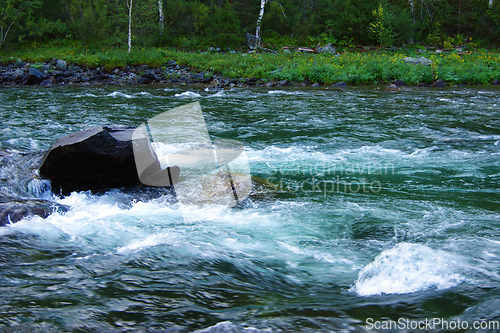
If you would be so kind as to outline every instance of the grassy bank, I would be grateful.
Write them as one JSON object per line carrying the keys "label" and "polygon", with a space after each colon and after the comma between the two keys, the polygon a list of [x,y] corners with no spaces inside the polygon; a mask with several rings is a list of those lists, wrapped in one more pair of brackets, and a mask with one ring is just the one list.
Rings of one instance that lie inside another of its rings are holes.
{"label": "grassy bank", "polygon": [[[70,64],[91,68],[102,67],[108,71],[128,66],[146,65],[156,68],[164,66],[166,62],[173,59],[178,63],[199,71],[205,71],[207,76],[218,73],[228,78],[247,78],[254,77],[271,81],[287,80],[291,82],[320,82],[330,84],[342,81],[351,84],[369,84],[385,82],[400,79],[412,85],[420,83],[431,83],[440,78],[450,84],[465,84],[470,83],[489,84],[500,78],[500,53],[496,52],[476,51],[466,54],[459,55],[456,51],[439,53],[428,51],[419,53],[411,49],[402,49],[398,51],[345,52],[341,54],[306,54],[299,52],[261,53],[204,53],[184,52],[168,49],[155,48],[143,49],[133,49],[129,55],[125,50],[113,49],[94,49],[78,45],[65,46],[35,45],[17,50],[0,51],[0,61],[4,63],[12,63],[18,59],[40,66],[55,57],[66,60]],[[405,56],[418,58],[423,56],[433,61],[430,66],[410,64],[404,61]]]}

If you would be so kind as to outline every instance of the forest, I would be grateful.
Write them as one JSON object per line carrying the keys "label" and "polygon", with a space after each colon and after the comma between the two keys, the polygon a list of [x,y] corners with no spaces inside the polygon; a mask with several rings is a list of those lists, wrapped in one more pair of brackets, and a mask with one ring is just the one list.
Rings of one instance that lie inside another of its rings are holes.
{"label": "forest", "polygon": [[218,47],[223,50],[244,48],[246,44],[245,36],[260,30],[260,39],[263,47],[276,49],[285,46],[296,45],[313,47],[319,44],[331,43],[338,48],[347,48],[362,45],[385,47],[417,44],[448,48],[463,44],[490,47],[498,45],[500,36],[500,0],[0,0],[0,47],[5,49],[24,44],[76,41],[85,45],[126,49],[130,39],[131,47],[174,47],[181,50],[205,50],[210,47]]}

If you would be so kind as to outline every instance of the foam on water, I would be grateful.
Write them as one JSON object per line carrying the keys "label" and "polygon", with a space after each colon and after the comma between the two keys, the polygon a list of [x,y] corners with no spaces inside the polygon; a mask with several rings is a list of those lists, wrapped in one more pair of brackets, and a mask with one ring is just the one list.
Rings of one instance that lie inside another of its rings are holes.
{"label": "foam on water", "polygon": [[190,91],[186,91],[182,93],[177,93],[173,96],[180,98],[186,99],[195,98],[199,98],[202,96],[198,93],[197,93]]}
{"label": "foam on water", "polygon": [[357,280],[351,290],[356,292],[359,296],[365,296],[385,294],[404,294],[417,292],[432,288],[435,288],[439,290],[454,287],[465,280],[458,271],[461,264],[461,258],[456,255],[440,250],[435,250],[421,244],[401,243],[388,250],[384,251],[377,256],[374,261],[363,268],[360,272]]}
{"label": "foam on water", "polygon": [[227,96],[224,90],[221,90],[217,92],[217,93],[209,95],[208,97],[225,97]]}
{"label": "foam on water", "polygon": [[133,96],[117,91],[115,91],[106,95],[108,97],[121,98],[119,97],[130,99],[128,98],[133,98]]}
{"label": "foam on water", "polygon": [[274,94],[289,95],[306,95],[309,93],[302,91],[298,91],[280,90],[271,90],[266,93],[270,94]]}
{"label": "foam on water", "polygon": [[220,333],[224,332],[233,333],[238,333],[245,332],[252,333],[252,332],[256,333],[260,332],[264,333],[269,332],[273,332],[272,328],[260,329],[252,326],[248,326],[244,324],[235,324],[230,321],[224,321],[216,324],[216,325],[194,331],[194,333]]}

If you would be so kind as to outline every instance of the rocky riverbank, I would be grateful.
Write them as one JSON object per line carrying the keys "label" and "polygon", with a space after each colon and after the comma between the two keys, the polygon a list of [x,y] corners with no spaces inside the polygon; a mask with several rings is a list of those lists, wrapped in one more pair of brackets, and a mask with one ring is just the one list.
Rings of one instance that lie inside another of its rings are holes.
{"label": "rocky riverbank", "polygon": [[178,64],[175,60],[171,60],[162,68],[151,68],[147,65],[137,66],[127,66],[123,68],[117,68],[109,72],[100,67],[94,69],[84,68],[74,65],[69,65],[63,60],[55,58],[44,64],[32,64],[20,61],[12,65],[0,65],[0,85],[26,85],[55,86],[70,85],[87,86],[95,84],[110,85],[170,84],[186,85],[191,84],[203,84],[213,88],[263,86],[284,86],[292,84],[286,80],[270,82],[253,77],[244,79],[229,79],[217,74],[207,74],[203,71],[200,72]]}
{"label": "rocky riverbank", "polygon": [[[135,66],[122,66],[109,70],[109,64],[94,68],[89,68],[68,63],[64,60],[55,58],[45,63],[29,63],[19,60],[12,64],[0,66],[0,85],[34,85],[47,86],[76,85],[80,86],[101,85],[135,85],[152,84],[203,85],[210,88],[257,87],[277,87],[293,85],[300,86],[331,86],[341,88],[351,84],[393,83],[399,87],[409,85],[427,87],[459,86],[469,84],[499,84],[498,76],[486,67],[479,68],[472,74],[463,70],[461,62],[444,70],[434,66],[433,61],[424,57],[417,58],[400,56],[389,58],[371,59],[374,57],[362,55],[345,55],[345,59],[335,58],[321,58],[322,66],[301,55],[286,60],[286,55],[277,56],[255,55],[231,55],[241,58],[241,62],[248,61],[242,68],[254,68],[256,77],[236,78],[234,71],[227,78],[224,69],[213,67],[223,64],[235,67],[234,59],[220,57],[216,54],[201,55],[177,53],[181,58],[178,64],[177,60],[169,60],[161,67],[153,68],[147,65]],[[267,62],[275,61],[279,62],[269,68],[278,68],[266,73],[255,69]],[[451,55],[441,60],[458,62],[464,60]],[[348,62],[352,65],[334,64],[335,61]],[[390,86],[388,91],[398,91]],[[255,66],[255,60],[263,61]],[[204,68],[211,68],[211,71],[203,71]],[[300,61],[305,63],[301,66],[297,65]],[[190,65],[180,65],[179,63],[190,63]],[[485,60],[490,61],[491,56]],[[291,66],[290,61],[294,62]]]}

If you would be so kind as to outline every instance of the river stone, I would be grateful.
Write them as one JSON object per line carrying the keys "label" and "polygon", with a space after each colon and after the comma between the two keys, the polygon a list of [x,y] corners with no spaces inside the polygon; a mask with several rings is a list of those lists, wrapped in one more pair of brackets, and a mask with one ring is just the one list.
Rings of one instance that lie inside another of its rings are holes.
{"label": "river stone", "polygon": [[426,66],[430,66],[432,64],[432,60],[428,59],[424,57],[421,57],[417,59],[418,63],[418,64]]}
{"label": "river stone", "polygon": [[[134,128],[115,127],[111,128],[99,126],[71,134],[56,141],[45,156],[40,168],[40,176],[51,180],[53,192],[65,195],[73,191],[88,191],[97,192],[113,188],[136,186],[140,183],[136,167],[134,156],[132,136]],[[144,147],[149,147],[150,153],[156,157],[146,137],[140,137],[139,141],[144,141]]]}
{"label": "river stone", "polygon": [[14,71],[13,76],[14,80],[22,79],[23,78],[25,74],[23,70],[19,68]]}
{"label": "river stone", "polygon": [[394,84],[394,83],[390,85],[385,88],[386,91],[395,92],[399,92],[401,91],[396,84]]}
{"label": "river stone", "polygon": [[55,70],[64,71],[67,69],[67,65],[66,61],[62,60],[57,60],[55,67],[57,69]]}
{"label": "river stone", "polygon": [[392,82],[392,83],[396,85],[398,87],[406,86],[406,83],[404,81],[397,79]]}
{"label": "river stone", "polygon": [[327,43],[325,46],[321,47],[318,51],[321,53],[330,53],[335,54],[336,52],[336,50],[331,43]]}
{"label": "river stone", "polygon": [[339,82],[333,85],[335,87],[339,87],[344,88],[342,87],[347,87],[347,84],[346,83],[341,81],[342,82]]}
{"label": "river stone", "polygon": [[67,211],[69,207],[46,200],[38,199],[24,199],[18,198],[0,197],[0,226],[4,226],[8,224],[17,222],[23,218],[28,216],[37,215],[43,218],[45,218],[56,211]]}
{"label": "river stone", "polygon": [[166,65],[168,67],[175,67],[177,64],[178,63],[174,60],[169,60]]}
{"label": "river stone", "polygon": [[446,85],[444,80],[440,79],[436,81],[432,86],[433,87],[441,88],[445,86]]}
{"label": "river stone", "polygon": [[38,69],[34,68],[30,68],[28,73],[27,80],[26,84],[39,84],[43,79],[43,75]]}
{"label": "river stone", "polygon": [[416,64],[414,65],[418,64],[418,60],[412,57],[406,57],[402,59],[404,60],[402,61],[409,63]]}

